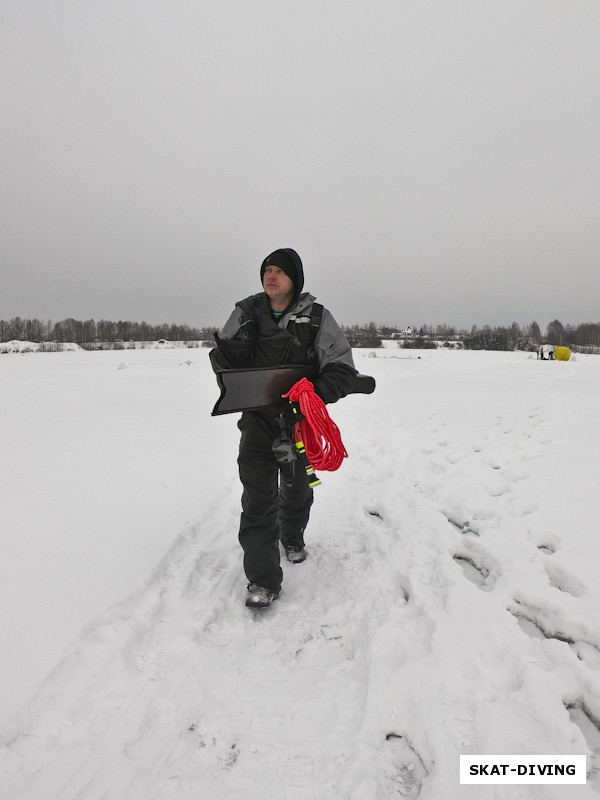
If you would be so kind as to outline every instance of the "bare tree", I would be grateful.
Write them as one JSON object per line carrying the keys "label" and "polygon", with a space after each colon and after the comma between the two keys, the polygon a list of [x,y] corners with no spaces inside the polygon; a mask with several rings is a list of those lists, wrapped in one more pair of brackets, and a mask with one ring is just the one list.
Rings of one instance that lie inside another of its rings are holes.
{"label": "bare tree", "polygon": [[535,343],[540,344],[542,337],[541,330],[539,324],[534,320],[529,327],[529,337],[534,340]]}
{"label": "bare tree", "polygon": [[563,345],[564,339],[564,328],[561,322],[557,319],[550,322],[547,327],[546,337],[551,344],[559,345]]}

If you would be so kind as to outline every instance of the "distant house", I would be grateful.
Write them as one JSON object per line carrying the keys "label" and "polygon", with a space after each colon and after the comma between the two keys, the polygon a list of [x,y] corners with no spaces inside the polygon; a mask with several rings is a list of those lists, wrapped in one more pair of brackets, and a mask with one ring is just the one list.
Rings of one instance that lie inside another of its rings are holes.
{"label": "distant house", "polygon": [[410,339],[415,337],[414,330],[409,326],[399,331],[395,331],[390,338],[393,339]]}

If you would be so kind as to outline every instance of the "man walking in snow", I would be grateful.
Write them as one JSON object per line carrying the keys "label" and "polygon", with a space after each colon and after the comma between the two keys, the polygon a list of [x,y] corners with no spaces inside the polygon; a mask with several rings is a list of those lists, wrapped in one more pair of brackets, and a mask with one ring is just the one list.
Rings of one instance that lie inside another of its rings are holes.
{"label": "man walking in snow", "polygon": [[[291,364],[318,366],[319,374],[314,382],[315,392],[326,403],[333,403],[350,392],[356,375],[350,345],[330,312],[315,302],[315,297],[303,290],[304,278],[302,260],[292,248],[274,250],[261,264],[260,276],[264,291],[239,301],[219,336],[215,334],[217,350],[212,352],[218,366],[231,368],[284,366]],[[244,552],[244,568],[248,583],[247,606],[268,607],[280,593],[283,574],[280,564],[279,541],[283,545],[288,561],[298,564],[306,559],[304,535],[313,499],[304,469],[296,469],[288,480],[280,479],[280,470],[285,469],[278,462],[272,449],[281,432],[276,409],[266,408],[243,413],[238,425],[241,435],[238,461],[240,477],[243,487],[239,540]],[[296,420],[289,407],[285,414],[290,435]]]}

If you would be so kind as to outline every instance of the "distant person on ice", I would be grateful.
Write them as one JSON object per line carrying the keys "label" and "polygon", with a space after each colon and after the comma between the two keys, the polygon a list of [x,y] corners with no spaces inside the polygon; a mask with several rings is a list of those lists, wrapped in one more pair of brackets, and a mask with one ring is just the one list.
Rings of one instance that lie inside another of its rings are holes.
{"label": "distant person on ice", "polygon": [[[314,382],[315,392],[326,403],[334,403],[351,391],[356,372],[349,343],[330,312],[315,302],[315,296],[303,291],[304,279],[302,260],[292,248],[277,249],[262,262],[260,276],[264,291],[239,301],[219,336],[215,334],[217,349],[215,359],[220,367],[267,367],[294,364],[318,366],[319,376]],[[243,413],[238,423],[241,434],[238,462],[240,479],[243,487],[239,540],[244,552],[244,568],[248,583],[247,606],[268,607],[280,593],[283,574],[280,564],[280,540],[289,562],[296,564],[306,559],[304,535],[313,501],[313,490],[309,487],[304,469],[296,469],[288,481],[280,480],[280,467],[271,448],[280,434],[276,409],[266,408]],[[290,435],[296,418],[286,410]]]}

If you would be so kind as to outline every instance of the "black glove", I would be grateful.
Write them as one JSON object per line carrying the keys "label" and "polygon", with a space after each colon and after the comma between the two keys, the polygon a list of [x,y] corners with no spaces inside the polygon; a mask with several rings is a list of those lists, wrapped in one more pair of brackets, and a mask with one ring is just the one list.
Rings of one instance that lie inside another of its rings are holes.
{"label": "black glove", "polygon": [[258,338],[258,327],[255,320],[249,319],[251,320],[246,320],[242,323],[237,331],[232,338],[233,340],[243,342],[254,345]]}
{"label": "black glove", "polygon": [[[254,323],[243,324],[232,339],[223,339],[215,332],[214,337],[219,353],[218,363],[223,368],[238,368],[246,366],[250,363],[255,343],[255,331],[253,328]],[[216,362],[213,361],[213,369]]]}

